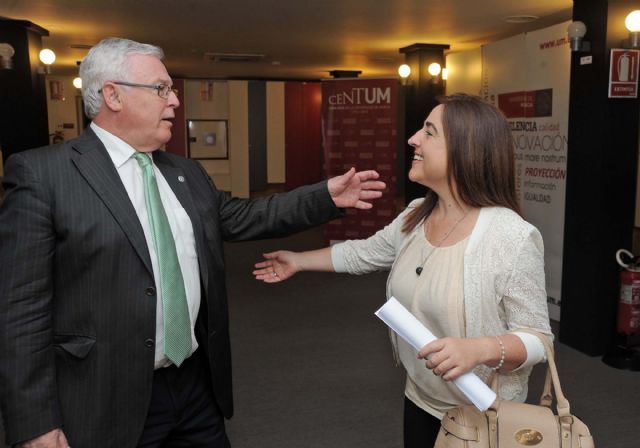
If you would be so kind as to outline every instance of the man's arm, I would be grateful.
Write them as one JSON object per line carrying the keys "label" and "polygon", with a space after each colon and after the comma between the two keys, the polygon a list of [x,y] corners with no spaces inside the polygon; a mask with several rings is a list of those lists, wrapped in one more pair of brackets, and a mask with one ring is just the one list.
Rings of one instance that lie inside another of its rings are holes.
{"label": "man's arm", "polygon": [[3,278],[0,284],[0,403],[4,419],[7,442],[12,444],[29,440],[62,426],[57,395],[52,338],[52,326],[53,272],[52,262],[55,249],[56,238],[51,217],[50,198],[45,194],[42,182],[28,166],[22,154],[16,154],[8,159],[4,183],[6,194],[0,209],[0,268]]}
{"label": "man's arm", "polygon": [[383,182],[377,181],[378,173],[374,171],[355,172],[353,168],[345,174],[318,183],[297,188],[289,192],[251,200],[234,198],[225,193],[218,191],[202,167],[198,165],[203,173],[208,179],[213,193],[217,198],[221,232],[223,240],[234,241],[284,236],[322,224],[332,219],[343,217],[343,212],[339,209],[345,207],[369,208],[370,204],[364,202],[380,196],[381,192],[386,186]]}

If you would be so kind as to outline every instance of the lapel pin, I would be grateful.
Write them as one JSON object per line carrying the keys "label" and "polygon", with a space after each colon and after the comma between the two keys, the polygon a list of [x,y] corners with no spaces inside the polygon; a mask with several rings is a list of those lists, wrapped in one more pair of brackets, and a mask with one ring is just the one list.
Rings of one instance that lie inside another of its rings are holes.
{"label": "lapel pin", "polygon": [[182,175],[178,176],[178,181],[183,183],[184,181],[185,183],[185,180],[184,176],[180,176]]}

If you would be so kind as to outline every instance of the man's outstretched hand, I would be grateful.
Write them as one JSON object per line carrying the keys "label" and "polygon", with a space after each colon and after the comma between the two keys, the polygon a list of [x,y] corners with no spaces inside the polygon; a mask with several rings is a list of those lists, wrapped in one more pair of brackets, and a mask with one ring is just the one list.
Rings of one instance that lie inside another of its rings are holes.
{"label": "man's outstretched hand", "polygon": [[368,209],[372,208],[372,204],[368,201],[382,197],[382,192],[386,187],[385,183],[381,181],[377,181],[379,175],[376,171],[371,170],[356,172],[355,168],[352,168],[343,175],[334,177],[328,180],[328,190],[333,200],[337,207],[344,208],[354,207],[360,209]]}

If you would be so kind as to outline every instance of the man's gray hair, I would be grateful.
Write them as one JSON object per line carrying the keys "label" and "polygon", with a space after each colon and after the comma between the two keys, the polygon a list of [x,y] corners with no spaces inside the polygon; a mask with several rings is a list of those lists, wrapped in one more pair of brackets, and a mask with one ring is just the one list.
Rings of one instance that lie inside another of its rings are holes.
{"label": "man's gray hair", "polygon": [[103,100],[102,96],[99,92],[106,81],[128,81],[129,70],[128,63],[128,56],[135,54],[155,56],[159,59],[163,59],[164,55],[162,48],[153,45],[136,42],[128,39],[118,38],[107,38],[100,42],[91,49],[81,63],[79,71],[82,82],[82,93],[85,105],[85,112],[89,118],[93,119],[99,112],[102,106]]}

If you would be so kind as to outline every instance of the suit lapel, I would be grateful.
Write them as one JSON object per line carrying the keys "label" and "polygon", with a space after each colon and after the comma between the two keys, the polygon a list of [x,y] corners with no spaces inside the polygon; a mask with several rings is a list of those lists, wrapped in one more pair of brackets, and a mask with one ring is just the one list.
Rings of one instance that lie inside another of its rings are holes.
{"label": "suit lapel", "polygon": [[120,226],[149,272],[153,275],[152,265],[143,230],[137,215],[125,188],[104,146],[91,129],[87,129],[72,145],[76,151],[72,156],[72,161],[85,179],[104,203]]}
{"label": "suit lapel", "polygon": [[189,187],[189,180],[182,169],[172,164],[163,151],[158,150],[154,152],[154,162],[160,170],[190,219],[192,224],[195,239],[199,265],[200,275],[205,291],[208,291],[208,272],[206,252],[205,247],[206,247],[200,215],[195,206]]}

